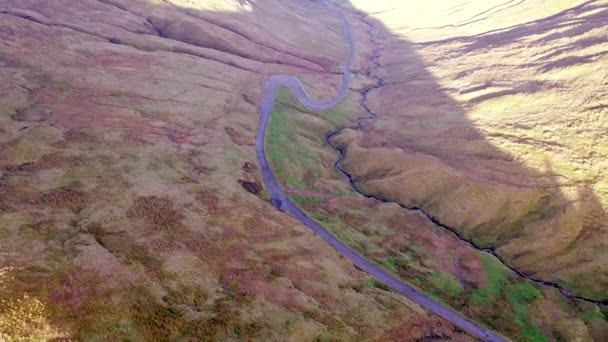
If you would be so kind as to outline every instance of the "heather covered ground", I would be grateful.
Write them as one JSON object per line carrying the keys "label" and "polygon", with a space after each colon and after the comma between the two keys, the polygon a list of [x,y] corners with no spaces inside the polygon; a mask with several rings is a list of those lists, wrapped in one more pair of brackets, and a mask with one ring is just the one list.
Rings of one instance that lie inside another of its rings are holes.
{"label": "heather covered ground", "polygon": [[369,285],[370,280],[295,220],[275,210],[265,194],[254,153],[254,137],[258,122],[257,101],[262,97],[267,77],[274,74],[293,74],[305,80],[312,94],[333,94],[341,76],[336,74],[346,48],[340,19],[316,3],[293,1],[198,1],[184,2],[118,1],[27,1],[0,1],[0,291],[0,340],[14,341],[65,338],[80,340],[225,340],[230,339],[287,340],[392,338],[403,331],[413,338],[429,336],[464,336],[452,327],[401,296]]}
{"label": "heather covered ground", "polygon": [[[340,19],[315,1],[275,0],[170,0],[4,1],[0,3],[0,330],[0,340],[45,340],[64,337],[80,340],[404,340],[471,340],[468,336],[373,279],[341,257],[303,225],[271,206],[255,157],[255,136],[259,118],[257,108],[269,76],[282,73],[300,78],[313,98],[329,99],[336,93],[346,47]],[[280,92],[265,140],[270,166],[295,203],[349,246],[439,301],[516,341],[605,341],[608,337],[608,310],[589,301],[576,300],[527,278],[544,279],[585,300],[608,301],[608,233],[604,209],[608,200],[608,183],[605,176],[608,75],[608,2],[601,0],[460,1],[334,1],[349,15],[357,48],[354,78],[345,100],[321,113],[304,110],[287,91]],[[339,166],[350,175],[358,193],[335,165],[341,153],[345,155]],[[497,257],[479,249],[491,247]]]}

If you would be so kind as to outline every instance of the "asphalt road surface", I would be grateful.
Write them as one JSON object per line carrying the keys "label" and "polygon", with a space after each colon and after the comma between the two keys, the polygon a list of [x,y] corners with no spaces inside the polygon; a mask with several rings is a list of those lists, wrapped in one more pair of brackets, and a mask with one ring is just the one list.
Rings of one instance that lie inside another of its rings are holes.
{"label": "asphalt road surface", "polygon": [[310,110],[322,110],[332,107],[342,100],[346,93],[352,76],[351,68],[354,61],[355,47],[349,21],[346,15],[330,2],[322,1],[328,10],[336,13],[341,16],[349,49],[348,55],[343,66],[343,82],[337,95],[331,100],[324,102],[314,102],[307,93],[298,79],[285,75],[274,75],[269,80],[265,96],[259,108],[261,115],[261,121],[256,139],[256,153],[267,189],[271,196],[273,205],[278,209],[292,215],[320,236],[337,251],[350,260],[361,269],[369,273],[372,277],[398,292],[406,296],[429,311],[439,316],[472,335],[486,341],[507,341],[507,339],[466,318],[457,312],[434,300],[407,284],[379,266],[361,256],[339,240],[311,219],[289,199],[271,172],[265,153],[265,136],[279,86],[286,86],[295,94],[300,102]]}

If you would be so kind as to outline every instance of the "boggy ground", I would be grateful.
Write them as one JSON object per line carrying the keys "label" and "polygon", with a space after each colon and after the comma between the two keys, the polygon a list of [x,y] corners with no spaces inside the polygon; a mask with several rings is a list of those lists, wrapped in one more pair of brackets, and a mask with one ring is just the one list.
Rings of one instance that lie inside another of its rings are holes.
{"label": "boggy ground", "polygon": [[[347,152],[341,166],[353,176],[356,186],[366,194],[412,207],[418,206],[483,248],[493,246],[506,263],[530,276],[556,282],[574,294],[594,300],[606,300],[604,216],[601,177],[586,178],[588,171],[601,170],[602,130],[603,96],[606,91],[606,59],[602,59],[606,18],[603,2],[527,2],[523,4],[496,2],[449,3],[445,8],[412,8],[413,2],[395,1],[390,4],[363,2],[351,4],[363,11],[363,15],[374,38],[361,53],[377,62],[361,67],[349,95],[342,104],[324,113],[307,113],[285,93],[274,112],[267,143],[271,162],[293,197],[310,215],[354,248],[438,298],[511,337],[524,340],[606,340],[606,309],[588,302],[569,299],[554,289],[530,282],[505,268],[498,260],[464,243],[448,230],[431,223],[424,215],[355,195],[333,164],[339,156],[325,143],[325,135],[338,130],[342,131],[330,141]],[[366,94],[366,105],[378,118],[363,120],[361,129],[349,129],[364,112],[358,109]],[[436,13],[458,13],[462,18],[437,19],[428,29],[408,27],[417,21],[428,24]],[[532,129],[542,129],[547,136],[555,136],[561,150],[549,149],[557,144],[529,136]],[[581,123],[584,118],[598,118],[572,129],[568,119]],[[497,134],[498,129],[511,129],[510,134]],[[575,144],[584,140],[588,152]],[[582,160],[590,165],[587,169],[576,163]],[[363,42],[369,41],[369,35],[359,34]],[[575,63],[554,63],[564,58]],[[589,58],[574,58],[587,53]]]}
{"label": "boggy ground", "polygon": [[0,242],[0,339],[9,341],[63,338],[79,340],[209,340],[250,339],[265,340],[398,340],[439,339],[470,340],[449,324],[430,315],[405,298],[377,287],[366,275],[345,261],[304,227],[269,205],[254,158],[254,136],[258,121],[257,105],[269,74],[291,74],[303,79],[312,95],[332,97],[341,78],[336,73],[346,50],[340,20],[313,1],[211,1],[155,2],[126,0],[82,1],[0,1]]}

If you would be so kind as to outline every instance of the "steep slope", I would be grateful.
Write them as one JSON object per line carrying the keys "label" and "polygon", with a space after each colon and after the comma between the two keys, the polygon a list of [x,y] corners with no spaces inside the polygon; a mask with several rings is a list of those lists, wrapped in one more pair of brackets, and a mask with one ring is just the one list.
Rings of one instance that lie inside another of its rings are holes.
{"label": "steep slope", "polygon": [[608,300],[608,229],[605,212],[607,203],[605,168],[606,95],[608,91],[608,63],[606,34],[608,30],[608,3],[604,1],[529,1],[518,3],[508,1],[417,4],[408,1],[385,4],[390,10],[377,15],[393,31],[381,38],[383,46],[376,75],[383,80],[383,85],[368,92],[367,107],[379,117],[361,133],[346,132],[342,139],[347,152],[343,165],[364,192],[411,206],[422,207],[443,223],[457,230],[483,247],[492,247],[512,266],[536,277],[556,282],[579,295],[598,300]]}
{"label": "steep slope", "polygon": [[[584,184],[575,180],[568,185],[550,172],[533,171],[531,153],[528,160],[516,159],[483,135],[475,122],[470,120],[474,106],[461,98],[479,91],[483,96],[486,86],[461,85],[451,78],[439,77],[444,74],[463,79],[473,71],[489,78],[499,71],[502,78],[535,77],[530,64],[518,59],[494,61],[485,55],[451,51],[449,45],[461,40],[471,46],[477,41],[485,53],[492,51],[492,42],[481,42],[484,32],[497,33],[500,28],[514,26],[534,30],[533,19],[555,30],[554,18],[581,10],[577,2],[522,2],[522,6],[500,2],[475,1],[470,3],[395,1],[387,5],[377,2],[342,2],[342,6],[350,8],[353,22],[359,22],[359,39],[364,45],[359,52],[361,59],[371,61],[358,70],[345,101],[320,114],[301,107],[288,93],[281,94],[270,124],[266,148],[274,174],[282,181],[292,200],[312,218],[362,255],[375,261],[421,290],[515,340],[605,340],[608,333],[608,317],[605,304],[602,256],[604,252],[600,200],[581,192],[587,204],[567,200],[568,191]],[[603,93],[603,61],[597,60],[588,64],[599,72],[571,76],[578,79],[560,93],[548,96],[541,91],[532,99],[501,106],[491,102],[485,104],[483,118],[505,120],[523,105],[538,107],[536,112],[514,116],[511,127],[528,119],[539,119],[544,108],[560,108],[563,99],[570,107],[573,93],[584,101],[583,93]],[[582,221],[584,225],[601,224],[593,228],[597,237],[568,249],[573,264],[551,257],[530,266],[516,261],[502,247],[508,242],[522,250],[538,247],[534,252],[551,254],[553,241],[568,242],[567,235],[547,232],[540,223],[568,226]],[[437,29],[429,17],[466,11],[458,22],[483,12],[501,11],[490,20],[457,28],[438,19]],[[397,28],[420,19],[426,13],[429,29]],[[559,203],[576,205],[577,211],[567,213],[569,222],[559,218]],[[601,5],[585,16],[602,31],[602,21],[591,14],[603,14]],[[538,54],[545,46],[528,44],[520,52]],[[471,229],[468,224],[486,220],[486,229]],[[492,94],[507,99],[518,90]],[[516,45],[520,41],[505,36],[504,40]],[[513,136],[519,144],[532,140]],[[543,123],[560,126],[559,119]],[[517,49],[502,50],[507,57]],[[561,276],[567,273],[578,285]],[[542,268],[565,272],[540,272]],[[584,269],[588,264],[600,272]],[[527,233],[530,241],[520,241]]]}
{"label": "steep slope", "polygon": [[70,338],[79,340],[236,339],[283,340],[401,338],[437,338],[470,339],[409,301],[376,285],[362,272],[346,262],[297,221],[275,210],[268,202],[254,158],[254,135],[258,124],[257,101],[262,96],[267,75],[291,73],[306,81],[313,96],[332,96],[341,78],[336,74],[345,50],[340,21],[315,2],[286,1],[77,1],[0,1],[0,216],[0,340]]}

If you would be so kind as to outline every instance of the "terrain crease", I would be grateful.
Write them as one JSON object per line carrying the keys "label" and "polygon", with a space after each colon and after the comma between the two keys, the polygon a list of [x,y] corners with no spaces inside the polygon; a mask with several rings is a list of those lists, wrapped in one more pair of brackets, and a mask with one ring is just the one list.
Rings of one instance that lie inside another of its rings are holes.
{"label": "terrain crease", "polygon": [[[0,14],[10,15],[16,17],[49,27],[55,27],[67,29],[104,40],[114,44],[128,46],[143,52],[153,52],[162,51],[170,53],[182,54],[217,62],[238,69],[254,73],[258,75],[265,75],[253,69],[239,66],[237,64],[224,61],[216,58],[212,58],[207,55],[183,50],[185,47],[175,47],[171,49],[149,49],[127,43],[123,40],[86,30],[81,27],[74,25],[56,23],[49,20],[43,15],[37,12],[29,10],[11,9],[1,8]],[[147,17],[146,21],[158,35],[154,35],[142,32],[135,32],[119,26],[116,26],[132,34],[139,35],[145,35],[168,40],[196,48],[207,49],[221,53],[241,58],[265,65],[281,65],[305,70],[309,72],[319,72],[298,64],[284,63],[278,60],[262,60],[254,58],[250,56],[205,46],[190,43],[167,36]]]}
{"label": "terrain crease", "polygon": [[[330,108],[342,100],[346,94],[352,73],[351,69],[355,58],[355,49],[349,20],[345,13],[338,9],[334,9],[341,15],[345,29],[346,38],[349,44],[349,54],[343,67],[343,82],[338,94],[332,99],[325,102],[314,102],[307,93],[298,79],[284,75],[276,75],[271,77],[259,108],[261,119],[256,138],[256,154],[267,190],[270,195],[272,204],[279,210],[290,214],[309,228],[339,253],[351,261],[354,265],[379,281],[415,302],[434,314],[439,316],[472,335],[487,341],[497,342],[506,341],[504,337],[477,323],[467,318],[455,310],[436,301],[410,285],[383,268],[357,253],[327,230],[313,220],[289,199],[282,187],[272,173],[265,153],[265,139],[268,126],[279,87],[286,86],[297,96],[299,102],[310,110],[321,110]],[[330,3],[323,1],[325,5],[332,9]]]}
{"label": "terrain crease", "polygon": [[[298,56],[293,53],[279,49],[269,45],[263,44],[253,37],[237,30],[227,25],[219,23],[210,19],[195,15],[191,13],[186,10],[179,8],[181,9],[176,9],[181,13],[183,13],[195,19],[203,21],[221,28],[233,33],[258,45],[262,47],[267,48],[275,52],[289,56],[295,58],[303,60],[317,66],[322,70],[326,70],[323,66],[319,64],[315,61],[303,56]],[[304,65],[300,67],[306,68]]]}
{"label": "terrain crease", "polygon": [[[541,286],[554,288],[567,298],[584,301],[603,306],[608,306],[608,300],[598,300],[578,295],[555,282],[545,280],[528,275],[513,266],[509,265],[503,257],[496,253],[496,246],[483,247],[479,245],[472,240],[467,238],[455,228],[442,223],[439,219],[419,206],[409,206],[377,196],[364,193],[356,184],[355,178],[341,167],[341,163],[344,159],[346,155],[346,150],[332,143],[332,138],[346,129],[353,129],[358,130],[362,128],[360,120],[372,120],[378,116],[367,105],[367,97],[370,92],[385,85],[383,79],[374,74],[374,70],[378,68],[380,64],[376,61],[382,48],[376,48],[370,61],[371,69],[368,73],[368,76],[376,80],[378,84],[362,91],[362,96],[361,106],[366,114],[366,117],[357,118],[356,127],[345,127],[329,133],[326,137],[326,143],[339,153],[339,157],[334,164],[335,168],[347,178],[351,187],[354,191],[367,198],[374,199],[383,203],[393,203],[408,211],[419,213],[436,226],[448,231],[471,247],[477,250],[494,256],[499,262],[519,276]],[[364,19],[370,15],[365,15],[358,17],[373,30],[373,24]],[[377,47],[373,34],[371,40]],[[563,12],[565,13],[574,9],[574,8]]]}
{"label": "terrain crease", "polygon": [[[263,76],[264,74],[254,70],[238,66],[238,65],[209,57],[203,54],[199,54],[192,52],[186,51],[181,47],[177,47],[173,49],[145,49],[125,42],[121,40],[116,40],[111,37],[107,37],[89,31],[83,30],[77,26],[58,24],[51,22],[46,22],[42,19],[36,18],[30,14],[19,11],[0,9],[0,14],[12,16],[48,27],[53,27],[66,29],[100,39],[108,42],[109,43],[130,47],[138,51],[147,53],[154,52],[164,52],[190,56],[215,62],[241,70]],[[222,53],[230,54],[229,53],[218,50],[213,50]],[[188,44],[183,42],[175,40],[175,42],[186,44]],[[27,11],[41,16],[40,14],[31,11]],[[203,47],[192,45],[196,48],[203,48]],[[129,31],[128,32],[135,34],[140,34]]]}

